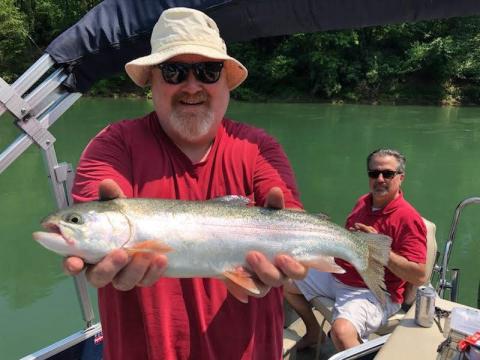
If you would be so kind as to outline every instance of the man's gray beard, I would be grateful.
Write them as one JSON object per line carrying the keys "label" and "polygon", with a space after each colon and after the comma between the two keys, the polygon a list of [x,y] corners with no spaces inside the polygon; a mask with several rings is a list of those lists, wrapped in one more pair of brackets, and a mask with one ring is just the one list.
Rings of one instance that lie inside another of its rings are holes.
{"label": "man's gray beard", "polygon": [[208,134],[212,127],[215,121],[213,113],[210,109],[208,109],[198,112],[192,113],[185,111],[173,111],[170,117],[170,125],[176,133],[186,141],[194,141]]}
{"label": "man's gray beard", "polygon": [[389,189],[386,187],[374,187],[374,191],[373,192],[377,195],[383,195],[387,194]]}

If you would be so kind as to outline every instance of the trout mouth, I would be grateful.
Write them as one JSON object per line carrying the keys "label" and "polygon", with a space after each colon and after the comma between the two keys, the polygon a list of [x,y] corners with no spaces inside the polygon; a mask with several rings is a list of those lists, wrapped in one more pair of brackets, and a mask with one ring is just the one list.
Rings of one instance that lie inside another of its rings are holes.
{"label": "trout mouth", "polygon": [[74,245],[74,241],[73,240],[66,237],[62,232],[60,226],[59,227],[56,223],[50,222],[43,222],[41,225],[47,232],[42,233],[46,236],[48,236],[53,238],[57,241],[62,240],[68,244],[69,245]]}
{"label": "trout mouth", "polygon": [[59,226],[53,223],[42,223],[43,228],[49,232],[54,233],[61,235],[63,234],[61,232]]}

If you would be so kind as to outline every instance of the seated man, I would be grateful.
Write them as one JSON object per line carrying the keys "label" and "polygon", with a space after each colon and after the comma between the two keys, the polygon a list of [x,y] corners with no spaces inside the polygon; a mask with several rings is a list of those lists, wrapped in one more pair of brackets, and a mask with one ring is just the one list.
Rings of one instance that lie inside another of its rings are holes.
{"label": "seated man", "polygon": [[392,246],[384,277],[386,286],[390,295],[384,308],[365,284],[358,273],[351,264],[340,259],[336,259],[337,263],[347,271],[343,274],[324,273],[311,269],[304,280],[287,283],[284,290],[286,299],[299,314],[306,326],[306,334],[297,345],[300,350],[315,344],[319,336],[320,328],[308,301],[318,296],[328,297],[335,301],[332,321],[331,338],[336,348],[340,351],[357,345],[366,340],[370,334],[374,332],[393,314],[399,310],[403,301],[403,296],[407,282],[416,285],[422,285],[426,280],[425,264],[426,260],[426,227],[419,213],[404,199],[401,185],[405,176],[405,157],[397,151],[388,149],[380,149],[371,153],[367,159],[370,192],[359,199],[346,221],[346,228],[355,231],[386,234],[392,238]]}

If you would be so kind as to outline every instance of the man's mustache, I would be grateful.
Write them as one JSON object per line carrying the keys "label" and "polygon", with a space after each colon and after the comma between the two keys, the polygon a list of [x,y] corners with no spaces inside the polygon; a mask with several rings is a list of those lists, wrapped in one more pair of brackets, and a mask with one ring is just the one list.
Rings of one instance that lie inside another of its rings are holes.
{"label": "man's mustache", "polygon": [[174,100],[177,101],[185,102],[190,103],[195,103],[204,102],[208,100],[208,96],[205,91],[201,91],[192,95],[193,94],[182,93],[176,96]]}

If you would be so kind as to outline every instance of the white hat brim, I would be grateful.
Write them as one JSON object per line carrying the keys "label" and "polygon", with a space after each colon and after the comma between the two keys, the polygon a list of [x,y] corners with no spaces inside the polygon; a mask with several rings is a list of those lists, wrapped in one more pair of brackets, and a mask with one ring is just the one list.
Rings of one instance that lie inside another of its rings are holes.
{"label": "white hat brim", "polygon": [[149,55],[135,59],[125,65],[125,70],[130,77],[138,86],[143,87],[150,83],[151,73],[151,66],[162,63],[175,56],[185,54],[190,54],[199,55],[218,60],[225,60],[224,68],[227,76],[227,83],[230,90],[232,90],[240,85],[246,79],[248,72],[246,68],[237,60],[211,47],[198,45],[187,44],[177,45],[168,48],[164,48],[161,52],[155,52]]}

